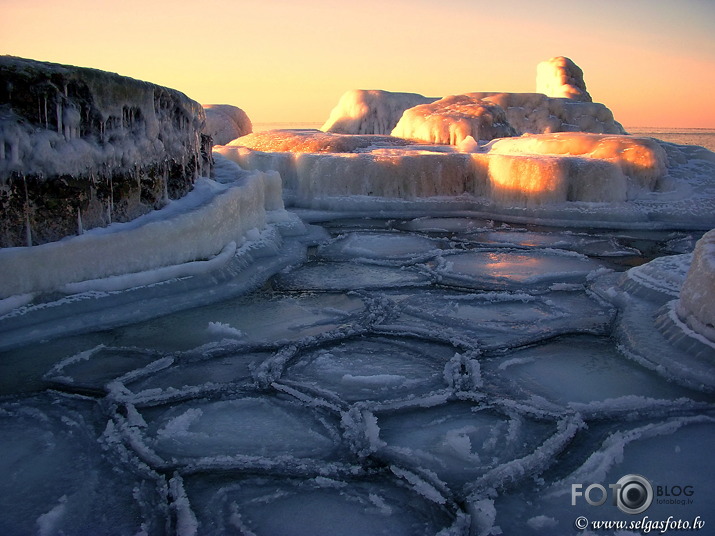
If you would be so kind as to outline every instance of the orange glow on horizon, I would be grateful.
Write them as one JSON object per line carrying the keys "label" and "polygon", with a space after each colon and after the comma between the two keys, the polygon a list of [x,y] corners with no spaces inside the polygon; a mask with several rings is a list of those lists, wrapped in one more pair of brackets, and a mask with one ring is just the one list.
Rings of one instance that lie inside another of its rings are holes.
{"label": "orange glow on horizon", "polygon": [[253,122],[324,122],[344,91],[361,88],[413,92],[436,97],[479,91],[534,92],[537,63],[556,55],[568,56],[584,70],[586,84],[595,101],[605,103],[624,126],[689,127],[715,128],[715,106],[711,98],[715,83],[715,3],[690,0],[675,2],[664,0],[604,0],[596,11],[588,0],[575,0],[566,7],[558,1],[504,0],[496,12],[490,3],[470,0],[398,0],[388,3],[372,0],[353,5],[320,0],[297,2],[282,0],[224,2],[205,0],[199,9],[186,0],[111,3],[82,0],[0,0],[0,53],[101,69],[172,87],[205,104],[226,102],[244,109]]}

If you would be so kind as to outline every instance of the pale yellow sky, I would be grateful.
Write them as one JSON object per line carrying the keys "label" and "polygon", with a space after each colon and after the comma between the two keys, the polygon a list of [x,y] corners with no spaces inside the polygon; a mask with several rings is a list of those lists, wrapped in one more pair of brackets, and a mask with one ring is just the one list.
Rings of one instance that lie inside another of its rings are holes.
{"label": "pale yellow sky", "polygon": [[533,0],[363,0],[359,3],[336,0],[191,1],[177,0],[64,0],[0,0],[0,53],[107,70],[175,88],[202,103],[225,103],[242,107],[254,122],[324,121],[344,91],[357,88],[415,92],[434,97],[473,91],[535,91],[536,63],[557,55],[568,56],[583,68],[588,89],[595,100],[611,107],[617,120],[629,126],[715,127],[715,3],[710,0],[576,0],[565,1]]}

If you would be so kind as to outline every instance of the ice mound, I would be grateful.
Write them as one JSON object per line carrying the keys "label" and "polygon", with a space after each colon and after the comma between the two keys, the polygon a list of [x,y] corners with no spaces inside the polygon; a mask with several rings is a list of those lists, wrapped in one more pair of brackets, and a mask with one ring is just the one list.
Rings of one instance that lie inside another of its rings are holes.
{"label": "ice mound", "polygon": [[592,98],[587,91],[583,76],[583,71],[570,59],[562,56],[558,56],[542,62],[537,65],[536,91],[544,94],[550,97],[561,98],[566,98],[579,101],[591,102]]}
{"label": "ice mound", "polygon": [[438,100],[413,93],[398,93],[379,90],[353,90],[345,93],[331,112],[329,118],[321,128],[322,131],[349,134],[368,134],[389,135],[406,109]]}
{"label": "ice mound", "polygon": [[206,123],[202,131],[203,133],[211,136],[214,144],[220,145],[224,145],[234,139],[251,133],[253,129],[251,121],[246,113],[241,109],[231,105],[221,104],[202,105],[206,116]]}
{"label": "ice mound", "polygon": [[268,152],[321,153],[351,153],[372,147],[406,146],[410,143],[397,137],[372,135],[350,135],[314,130],[270,130],[250,134],[231,141],[228,145],[246,147],[253,150]]}
{"label": "ice mound", "polygon": [[715,343],[715,230],[711,230],[698,241],[695,248],[691,265],[681,291],[676,307],[677,314],[691,329]]}
{"label": "ice mound", "polygon": [[566,155],[579,156],[615,164],[627,176],[634,180],[639,186],[651,191],[655,189],[659,180],[663,179],[667,171],[668,159],[666,152],[656,141],[650,138],[636,138],[632,136],[569,132],[522,136],[518,138],[495,140],[489,147],[489,154],[514,155],[524,154],[531,155]]}
{"label": "ice mound", "polygon": [[406,110],[392,132],[392,136],[420,140],[430,143],[458,145],[470,136],[475,140],[488,140],[515,135],[516,131],[508,124],[503,108],[495,104],[469,95],[453,95],[428,104],[419,105]]}
{"label": "ice mound", "polygon": [[[713,235],[711,230],[696,244],[696,253],[658,258],[644,265],[632,268],[623,275],[605,274],[596,278],[590,285],[594,292],[619,307],[620,311],[614,333],[620,344],[619,348],[625,355],[646,367],[655,370],[667,378],[689,387],[705,391],[715,391],[715,369],[712,365],[715,354],[712,325],[706,325],[713,320],[708,312],[712,310],[713,266],[709,258]],[[696,266],[695,254],[701,258]]]}
{"label": "ice mound", "polygon": [[476,92],[468,95],[494,103],[500,106],[505,110],[507,121],[515,130],[518,135],[526,133],[540,133],[577,131],[586,132],[616,134],[625,134],[623,127],[615,120],[610,109],[601,103],[587,102],[562,98],[554,98],[538,93]]}

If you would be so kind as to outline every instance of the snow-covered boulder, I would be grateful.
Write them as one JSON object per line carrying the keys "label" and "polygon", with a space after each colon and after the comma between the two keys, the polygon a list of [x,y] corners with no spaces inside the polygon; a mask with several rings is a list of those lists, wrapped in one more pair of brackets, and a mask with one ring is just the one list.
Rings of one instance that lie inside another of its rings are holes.
{"label": "snow-covered boulder", "polygon": [[49,242],[115,221],[129,221],[189,192],[198,176],[208,173],[210,162],[210,138],[201,134],[205,119],[201,105],[175,90],[102,71],[5,56],[0,58],[0,209],[0,246],[20,246]]}
{"label": "snow-covered boulder", "polygon": [[550,97],[561,98],[566,98],[578,101],[592,102],[592,99],[586,88],[582,70],[570,59],[562,56],[558,56],[542,62],[538,64],[537,68],[536,89],[537,93],[542,93]]}
{"label": "snow-covered boulder", "polygon": [[440,144],[458,145],[469,136],[476,140],[488,140],[515,135],[516,131],[508,124],[503,107],[471,95],[454,95],[426,104],[419,105],[406,110],[392,132],[394,136]]}
{"label": "snow-covered boulder", "polygon": [[331,112],[329,118],[320,129],[324,131],[345,134],[368,134],[389,135],[400,119],[404,111],[415,106],[435,101],[438,98],[430,98],[414,93],[404,93],[379,90],[352,90],[345,93]]}
{"label": "snow-covered boulder", "polygon": [[202,105],[206,116],[206,122],[203,133],[212,137],[214,145],[224,145],[237,138],[252,133],[253,129],[251,120],[243,110],[235,106],[224,104]]}
{"label": "snow-covered boulder", "polygon": [[704,235],[697,243],[693,255],[693,259],[681,291],[676,307],[677,314],[690,328],[711,341],[715,342],[715,228]]}

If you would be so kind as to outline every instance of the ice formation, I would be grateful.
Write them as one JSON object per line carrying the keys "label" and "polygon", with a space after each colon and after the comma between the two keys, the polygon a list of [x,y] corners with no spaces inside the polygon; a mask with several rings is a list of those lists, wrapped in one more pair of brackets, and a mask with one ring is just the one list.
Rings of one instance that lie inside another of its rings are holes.
{"label": "ice formation", "polygon": [[695,248],[691,265],[682,287],[676,309],[679,317],[693,330],[715,343],[715,230],[711,230],[698,241]]}
{"label": "ice formation", "polygon": [[460,144],[469,136],[476,140],[490,140],[514,135],[515,131],[507,122],[504,110],[496,104],[467,95],[457,95],[443,98],[432,103],[419,105],[406,110],[392,132],[392,136],[415,139],[429,143],[456,145]]}
{"label": "ice formation", "polygon": [[345,93],[331,112],[328,119],[321,128],[322,131],[346,134],[368,134],[389,135],[406,109],[438,100],[413,93],[399,93],[380,90],[353,90]]}
{"label": "ice formation", "polygon": [[[554,133],[496,140],[489,148],[489,154],[514,155],[562,155],[579,156],[611,163],[616,166],[639,186],[652,192],[667,175],[668,158],[665,150],[653,138],[640,138],[629,136],[588,134],[584,133]],[[599,179],[594,177],[591,183]]]}
{"label": "ice formation", "polygon": [[[551,222],[571,225],[690,226],[694,228],[712,227],[715,204],[715,163],[704,153],[647,139],[628,136],[568,132],[499,139],[481,148],[471,145],[472,152],[463,152],[466,146],[456,147],[414,143],[400,146],[388,138],[357,136],[352,142],[349,136],[304,131],[294,134],[275,132],[277,146],[272,144],[270,131],[258,136],[258,147],[279,147],[293,152],[268,152],[242,147],[242,138],[216,150],[246,169],[273,170],[280,172],[287,203],[302,207],[361,211],[378,206],[373,198],[379,198],[380,210],[421,211],[429,205],[431,210],[473,210],[481,213],[532,221],[546,218]],[[352,151],[339,153],[311,152],[315,150]]]}
{"label": "ice formation", "polygon": [[505,111],[508,123],[513,127],[518,135],[528,133],[571,132],[571,131],[613,134],[625,134],[623,127],[616,121],[610,109],[601,103],[587,102],[563,98],[554,98],[538,93],[476,92],[467,95],[494,103],[502,107]]}
{"label": "ice formation", "polygon": [[334,153],[349,153],[368,148],[379,147],[404,146],[409,145],[409,141],[395,137],[379,135],[350,135],[314,130],[289,130],[271,130],[254,133],[236,139],[225,145],[244,147],[263,152]]}
{"label": "ice formation", "polygon": [[206,123],[202,132],[212,137],[213,143],[219,145],[223,145],[228,143],[232,140],[251,133],[253,129],[251,120],[243,110],[235,106],[223,104],[202,105],[206,116]]}
{"label": "ice formation", "polygon": [[210,139],[201,134],[205,116],[201,106],[178,91],[106,72],[5,56],[0,59],[0,73],[4,83],[0,91],[0,194],[3,217],[0,222],[0,246],[31,245],[55,240],[116,221],[127,221],[180,197],[190,191],[196,178],[209,172]]}
{"label": "ice formation", "polygon": [[[692,383],[686,388],[673,366],[649,367],[629,359],[631,345],[652,354],[649,338],[674,362],[686,363],[689,356],[660,337],[650,318],[663,302],[677,295],[692,254],[662,257],[624,273],[621,269],[656,252],[684,248],[698,233],[538,229],[474,218],[421,216],[414,219],[332,219],[312,257],[273,267],[273,282],[252,293],[126,325],[42,343],[56,324],[65,329],[76,314],[104,315],[98,294],[38,303],[0,317],[0,329],[54,308],[21,348],[4,347],[0,368],[0,432],[13,440],[0,443],[0,469],[13,476],[1,483],[2,532],[162,534],[280,534],[353,536],[379,533],[454,536],[473,534],[568,532],[576,515],[589,515],[588,505],[571,506],[569,492],[573,482],[612,482],[635,469],[659,485],[688,479],[702,501],[712,502],[712,470],[700,464],[715,433],[709,386]],[[177,281],[144,287],[142,308]],[[216,269],[200,292],[224,294]],[[647,514],[665,518],[673,513],[655,502]],[[702,381],[708,369],[703,365],[692,374]],[[114,301],[136,289],[113,292]],[[604,504],[603,512],[619,515],[617,509]],[[229,166],[217,156],[218,171]],[[172,287],[183,299],[184,287]]]}
{"label": "ice formation", "polygon": [[456,144],[470,134],[463,134],[480,124],[489,127],[477,136],[473,136],[476,140],[517,134],[575,131],[615,134],[625,134],[623,127],[614,120],[612,112],[603,104],[593,102],[586,91],[582,70],[567,58],[559,57],[539,64],[536,93],[478,92],[450,96],[440,100],[415,94],[395,93],[379,90],[358,90],[347,92],[332,111],[329,120],[323,125],[322,130],[347,134],[379,134],[408,137],[430,142]]}
{"label": "ice formation", "polygon": [[587,91],[583,76],[583,71],[570,59],[562,56],[558,56],[542,62],[537,65],[536,91],[555,98],[566,98],[578,101],[592,102],[592,98]]}

